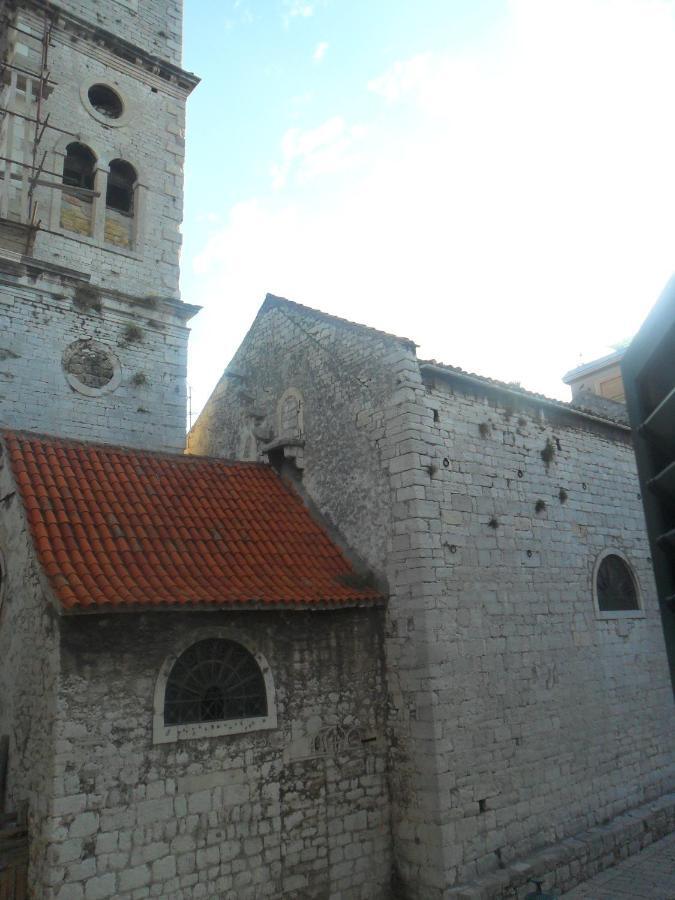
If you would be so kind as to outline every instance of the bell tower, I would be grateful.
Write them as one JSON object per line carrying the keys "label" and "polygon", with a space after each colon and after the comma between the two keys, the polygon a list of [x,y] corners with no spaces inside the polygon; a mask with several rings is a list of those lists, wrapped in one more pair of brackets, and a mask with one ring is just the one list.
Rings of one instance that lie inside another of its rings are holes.
{"label": "bell tower", "polygon": [[182,217],[185,103],[199,79],[181,69],[182,0],[0,0],[0,426],[156,449],[183,450],[185,432],[187,322],[197,308],[181,302],[178,295],[180,235]]}

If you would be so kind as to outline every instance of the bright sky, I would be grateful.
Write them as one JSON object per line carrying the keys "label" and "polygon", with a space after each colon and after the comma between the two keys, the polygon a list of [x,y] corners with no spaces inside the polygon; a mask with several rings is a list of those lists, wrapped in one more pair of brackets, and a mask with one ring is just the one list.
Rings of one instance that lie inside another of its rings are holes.
{"label": "bright sky", "polygon": [[182,299],[205,307],[192,323],[189,378],[194,419],[244,336],[267,292],[415,340],[419,354],[568,400],[570,391],[560,380],[565,371],[605,353],[637,329],[672,272],[675,253],[675,2],[664,0],[185,0],[184,66],[204,79],[189,101]]}

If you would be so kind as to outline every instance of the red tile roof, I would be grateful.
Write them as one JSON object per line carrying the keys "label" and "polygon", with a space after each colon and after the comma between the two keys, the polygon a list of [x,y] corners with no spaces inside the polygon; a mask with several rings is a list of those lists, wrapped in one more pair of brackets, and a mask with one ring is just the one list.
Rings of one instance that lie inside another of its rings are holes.
{"label": "red tile roof", "polygon": [[27,513],[38,556],[64,611],[107,610],[134,607],[304,607],[370,604],[383,600],[375,589],[362,586],[343,554],[310,515],[299,496],[282,482],[273,470],[261,464],[166,454],[18,433],[4,434],[13,472]]}

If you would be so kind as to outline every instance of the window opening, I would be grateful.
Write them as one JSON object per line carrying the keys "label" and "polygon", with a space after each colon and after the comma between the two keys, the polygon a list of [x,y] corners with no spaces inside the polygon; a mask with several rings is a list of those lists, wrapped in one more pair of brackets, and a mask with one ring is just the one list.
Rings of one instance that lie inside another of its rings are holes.
{"label": "window opening", "polygon": [[615,554],[609,554],[602,559],[598,568],[596,578],[596,588],[598,607],[601,612],[635,610],[639,609],[638,597],[636,585],[632,572],[628,564],[619,556]]}
{"label": "window opening", "polygon": [[215,638],[199,641],[186,650],[173,665],[166,686],[164,701],[164,725],[179,725],[266,716],[268,712],[266,691],[263,675],[253,655],[243,645],[224,639]]}
{"label": "window opening", "polygon": [[75,142],[67,145],[63,168],[63,183],[70,186],[90,190],[94,190],[94,174],[96,157],[89,148],[82,144]]}
{"label": "window opening", "polygon": [[106,199],[106,207],[128,215],[133,215],[133,202],[134,188],[137,178],[134,168],[128,163],[122,160],[113,160],[110,164],[107,184]]}
{"label": "window opening", "polygon": [[117,119],[122,115],[123,109],[123,104],[118,94],[108,86],[103,84],[93,84],[88,91],[88,100],[97,112],[106,117],[113,119]]}

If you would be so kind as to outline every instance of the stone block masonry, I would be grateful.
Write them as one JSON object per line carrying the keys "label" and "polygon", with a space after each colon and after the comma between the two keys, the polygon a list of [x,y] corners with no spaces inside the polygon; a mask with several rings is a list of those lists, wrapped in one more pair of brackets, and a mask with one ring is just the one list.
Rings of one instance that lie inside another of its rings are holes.
{"label": "stone block masonry", "polygon": [[[317,613],[184,613],[90,617],[60,620],[61,668],[53,796],[49,821],[50,867],[42,896],[47,900],[77,898],[222,898],[299,897],[387,898],[390,869],[381,611],[353,610]],[[200,635],[206,627],[215,634],[242,639],[265,655],[274,677],[279,728],[273,731],[152,745],[153,690],[162,662],[192,631]]]}
{"label": "stone block masonry", "polygon": [[[411,343],[270,296],[190,435],[191,451],[233,457],[255,445],[259,456],[286,466],[275,449],[281,397],[291,389],[301,398],[304,424],[301,486],[308,499],[389,589],[385,639],[394,884],[403,897],[434,898],[493,873],[506,871],[544,845],[550,847],[667,793],[673,786],[673,708],[629,432],[623,426],[447,369],[420,364]],[[623,616],[602,616],[594,601],[593,574],[598,555],[612,549],[628,560],[639,587],[640,609]]]}
{"label": "stone block masonry", "polygon": [[[152,449],[182,451],[185,438],[187,329],[184,322],[190,308],[175,302],[129,297],[102,291],[70,275],[60,275],[53,271],[36,277],[25,270],[0,276],[0,426]],[[96,362],[98,370],[87,371]]]}

